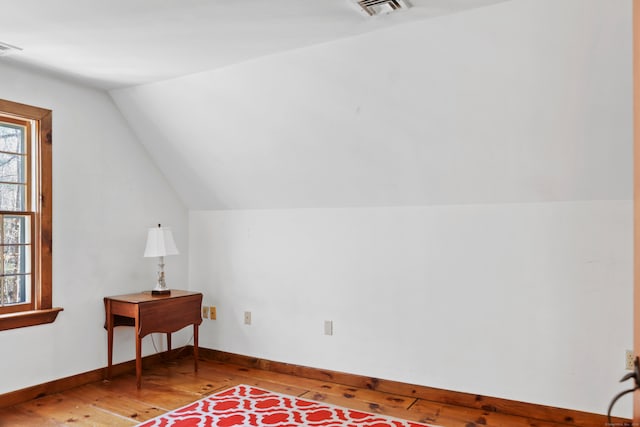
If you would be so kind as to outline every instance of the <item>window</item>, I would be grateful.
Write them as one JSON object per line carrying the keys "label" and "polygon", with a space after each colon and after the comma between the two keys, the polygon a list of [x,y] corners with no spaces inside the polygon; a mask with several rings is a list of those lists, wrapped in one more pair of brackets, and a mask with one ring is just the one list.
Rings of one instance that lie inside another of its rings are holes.
{"label": "window", "polygon": [[5,311],[19,311],[32,308],[34,282],[31,267],[33,263],[32,236],[33,232],[31,226],[34,213],[33,208],[33,174],[32,125],[29,121],[17,120],[7,116],[0,116],[0,307]]}
{"label": "window", "polygon": [[51,119],[52,115],[50,110],[20,104],[0,99],[0,330],[53,322],[61,308],[52,308],[52,228]]}

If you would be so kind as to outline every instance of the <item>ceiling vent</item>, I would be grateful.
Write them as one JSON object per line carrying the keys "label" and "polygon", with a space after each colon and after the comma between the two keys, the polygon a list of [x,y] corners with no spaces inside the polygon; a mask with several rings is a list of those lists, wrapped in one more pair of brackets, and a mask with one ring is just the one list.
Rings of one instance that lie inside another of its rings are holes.
{"label": "ceiling vent", "polygon": [[0,42],[0,56],[7,55],[14,53],[18,51],[22,51],[22,49],[18,47],[2,42]]}
{"label": "ceiling vent", "polygon": [[404,0],[360,0],[356,3],[370,16],[393,12],[401,9],[405,9],[410,6],[408,2]]}

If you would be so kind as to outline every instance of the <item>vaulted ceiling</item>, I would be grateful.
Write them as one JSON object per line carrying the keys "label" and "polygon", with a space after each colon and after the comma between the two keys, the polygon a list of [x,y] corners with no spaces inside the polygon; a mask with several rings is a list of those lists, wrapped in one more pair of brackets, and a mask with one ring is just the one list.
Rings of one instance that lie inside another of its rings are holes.
{"label": "vaulted ceiling", "polygon": [[359,12],[352,0],[114,0],[0,1],[0,9],[13,19],[3,19],[0,40],[24,49],[3,59],[78,79],[107,90],[137,136],[189,209],[308,208],[629,199],[631,192],[631,26],[629,1],[587,0],[411,0],[412,9],[370,18]]}
{"label": "vaulted ceiling", "polygon": [[3,17],[0,32],[0,41],[23,49],[4,60],[16,61],[70,76],[104,88],[110,88],[137,85],[221,67],[263,56],[347,37],[406,22],[438,16],[501,2],[506,0],[411,0],[411,9],[371,18],[362,12],[354,0],[72,0],[0,0],[0,10]]}

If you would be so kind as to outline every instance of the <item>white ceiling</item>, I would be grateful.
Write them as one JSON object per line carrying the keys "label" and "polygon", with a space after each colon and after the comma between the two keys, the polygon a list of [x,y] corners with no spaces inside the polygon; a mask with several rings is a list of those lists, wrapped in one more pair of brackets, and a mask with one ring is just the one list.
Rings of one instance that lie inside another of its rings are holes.
{"label": "white ceiling", "polygon": [[585,0],[412,0],[412,9],[369,18],[349,0],[0,0],[0,40],[24,49],[0,60],[15,62],[106,89],[136,135],[189,209],[307,208],[628,199],[631,190],[629,94],[632,90],[630,53],[631,27],[629,1]]}
{"label": "white ceiling", "polygon": [[105,89],[138,85],[223,67],[255,58],[365,33],[398,24],[453,13],[464,10],[501,2],[507,0],[410,0],[412,8],[391,14],[368,17],[359,10],[354,0],[55,0],[0,0],[0,10],[3,16],[0,32],[0,42],[20,47],[22,51],[0,57],[2,61],[13,61],[74,78]]}
{"label": "white ceiling", "polygon": [[408,206],[628,199],[631,193],[631,35],[630,2],[604,0],[518,0],[406,24],[170,80],[110,91],[111,98],[189,209],[257,209],[324,208],[364,206]]}

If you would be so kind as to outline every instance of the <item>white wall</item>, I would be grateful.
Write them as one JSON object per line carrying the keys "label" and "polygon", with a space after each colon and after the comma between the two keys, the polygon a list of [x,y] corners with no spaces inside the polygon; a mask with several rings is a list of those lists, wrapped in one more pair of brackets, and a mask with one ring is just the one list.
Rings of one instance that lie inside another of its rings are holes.
{"label": "white wall", "polygon": [[[619,389],[625,349],[632,347],[631,320],[631,219],[632,149],[631,0],[514,0],[489,7],[419,22],[164,82],[111,92],[115,101],[191,209],[190,228],[190,286],[218,306],[220,320],[203,326],[203,345],[272,359],[482,394],[601,413]],[[323,319],[336,321],[336,335],[330,338],[320,335]],[[242,311],[254,311],[254,326],[241,326]],[[619,405],[620,414],[631,414],[628,400]]]}
{"label": "white wall", "polygon": [[[200,335],[203,346],[257,357],[473,393],[601,413],[605,412],[610,399],[619,391],[625,349],[631,348],[632,300],[631,274],[632,208],[630,200],[515,204],[459,205],[425,207],[225,211],[196,211],[190,213],[190,287],[205,292],[205,302],[218,306],[218,321],[204,321]],[[334,336],[323,336],[323,320],[334,320]],[[243,325],[243,311],[252,310],[252,326]],[[628,402],[622,401],[617,408],[622,415],[630,415]]]}
{"label": "white wall", "polygon": [[[186,288],[188,242],[187,237],[187,211],[137,140],[107,94],[18,68],[0,62],[0,98],[51,109],[53,113],[53,304],[64,308],[56,322],[52,324],[0,332],[2,359],[0,366],[0,394],[106,366],[107,356],[106,333],[104,329],[104,296],[140,291],[152,288],[155,276],[155,260],[142,258],[147,228],[160,222],[173,226],[177,245],[184,255],[167,258],[168,284]],[[114,361],[119,362],[136,358],[132,328],[117,328]],[[186,343],[190,335],[182,334],[173,341],[178,345]],[[144,354],[155,352],[146,337],[144,345]]]}

